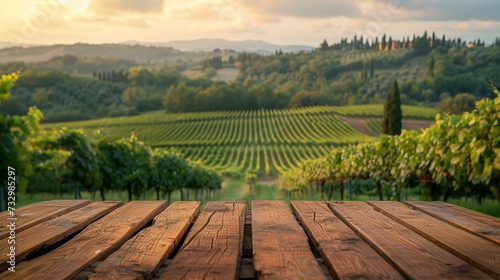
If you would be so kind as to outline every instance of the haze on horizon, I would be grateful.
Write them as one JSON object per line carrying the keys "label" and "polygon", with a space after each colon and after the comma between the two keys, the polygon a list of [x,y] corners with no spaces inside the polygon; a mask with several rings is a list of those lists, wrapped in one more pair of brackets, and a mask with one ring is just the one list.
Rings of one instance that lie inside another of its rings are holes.
{"label": "haze on horizon", "polygon": [[396,40],[408,35],[435,31],[438,36],[444,34],[448,37],[460,37],[468,41],[479,38],[489,44],[499,35],[500,25],[500,18],[497,13],[500,8],[500,1],[496,0],[455,1],[451,0],[321,0],[305,1],[301,0],[275,1],[253,0],[198,0],[194,1],[168,0],[145,0],[141,1],[129,0],[25,0],[14,3],[3,0],[0,4],[0,41],[28,44],[85,43],[114,43],[128,41],[155,42],[166,42],[174,40],[188,40],[202,38],[218,38],[232,40],[262,40],[280,45],[297,44],[316,46],[326,38],[330,43],[337,42],[340,38],[361,35],[368,39],[379,37],[386,33]]}

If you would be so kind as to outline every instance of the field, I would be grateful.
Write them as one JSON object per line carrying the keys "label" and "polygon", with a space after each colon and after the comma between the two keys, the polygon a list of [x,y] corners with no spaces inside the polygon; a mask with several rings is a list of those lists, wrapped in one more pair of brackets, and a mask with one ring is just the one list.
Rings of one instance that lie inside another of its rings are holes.
{"label": "field", "polygon": [[[234,180],[227,180],[223,183],[221,191],[214,196],[208,199],[205,197],[200,198],[204,207],[208,201],[219,201],[230,200],[247,201],[248,211],[251,211],[251,200],[286,200],[289,204],[290,198],[285,197],[278,187],[276,183],[257,183],[253,191],[250,191],[249,186],[242,181]],[[472,199],[461,198],[463,199],[454,199],[448,202],[470,209],[500,218],[500,209],[497,202],[491,199],[487,199],[480,203]],[[34,194],[27,194],[19,197],[18,206],[22,206],[40,201],[59,199],[74,199],[73,194],[63,194],[38,193]],[[124,192],[112,191],[108,191],[106,198],[113,201],[120,201],[127,202],[127,194]],[[353,194],[350,199],[347,192],[345,199],[353,200],[368,201],[377,199],[375,195],[361,194]],[[318,192],[313,192],[310,194],[302,194],[292,197],[293,200],[299,199],[322,200]],[[408,200],[428,200],[430,198],[417,194],[418,190],[414,190],[408,194]],[[154,190],[150,190],[143,195],[142,200],[156,200]],[[87,192],[82,192],[82,199],[88,199],[97,200],[100,198]],[[172,193],[172,201],[179,201],[180,197],[179,192]],[[336,190],[333,195],[333,200],[339,200],[338,193]],[[189,199],[194,200],[194,194],[191,192]]]}
{"label": "field", "polygon": [[[176,148],[192,160],[200,160],[217,170],[229,175],[242,174],[248,171],[252,171],[258,174],[275,176],[297,166],[303,161],[317,158],[326,154],[334,147],[362,142],[372,139],[376,133],[368,134],[345,121],[342,118],[380,118],[382,114],[382,105],[338,106],[319,106],[296,109],[274,110],[205,112],[197,113],[167,114],[159,111],[155,113],[131,117],[113,118],[76,122],[48,124],[43,127],[47,129],[66,127],[71,128],[83,128],[89,136],[96,130],[105,131],[111,139],[128,138],[132,132],[142,141],[153,147]],[[433,119],[436,112],[434,109],[403,106],[403,116],[408,119]]]}

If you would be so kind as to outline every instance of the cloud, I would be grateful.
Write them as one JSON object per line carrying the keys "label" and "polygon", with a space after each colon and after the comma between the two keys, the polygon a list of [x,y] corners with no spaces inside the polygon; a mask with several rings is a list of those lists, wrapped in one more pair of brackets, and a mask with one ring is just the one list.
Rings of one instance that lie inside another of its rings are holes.
{"label": "cloud", "polygon": [[229,33],[245,33],[249,32],[256,33],[263,33],[263,30],[253,22],[274,22],[279,21],[279,18],[265,15],[251,15],[242,10],[240,6],[229,0],[201,0],[193,3],[176,5],[169,7],[167,11],[170,16],[176,19],[188,20],[192,22],[204,21],[201,31],[211,31]]}
{"label": "cloud", "polygon": [[95,16],[86,16],[78,15],[71,18],[75,22],[83,23],[87,23],[108,24],[118,26],[124,26],[145,29],[150,28],[149,24],[143,18],[131,16],[125,17],[117,17]]}
{"label": "cloud", "polygon": [[273,1],[263,0],[234,0],[237,4],[253,13],[280,17],[309,18],[330,18],[342,16],[345,17],[372,20],[374,15],[382,14],[387,12],[391,14],[391,20],[397,21],[418,20],[423,21],[490,20],[498,21],[498,11],[500,8],[500,1],[496,0],[464,0],[459,3],[455,0],[356,0],[317,0],[313,1],[295,0],[277,0]]}
{"label": "cloud", "polygon": [[88,11],[95,14],[102,15],[117,15],[125,13],[130,14],[156,14],[163,13],[164,0],[143,0],[139,1],[135,0],[91,0],[93,1],[89,4]]}
{"label": "cloud", "polygon": [[459,29],[472,30],[494,30],[499,28],[500,27],[500,23],[489,20],[485,21],[471,20],[473,21],[466,21],[458,22],[457,26]]}
{"label": "cloud", "polygon": [[314,24],[311,26],[313,30],[319,30],[323,31],[324,30],[331,29],[333,26],[331,22],[327,21],[324,21]]}
{"label": "cloud", "polygon": [[173,17],[178,19],[197,20],[214,20],[233,19],[238,16],[238,12],[235,6],[229,1],[198,1],[192,4],[178,5],[174,6],[169,9],[169,15]]}
{"label": "cloud", "polygon": [[460,1],[460,4],[455,0],[396,0],[400,2],[400,5],[404,13],[397,20],[410,20],[433,21],[456,21],[479,20],[490,20],[499,21],[498,12],[500,8],[500,2],[497,0],[490,0]]}
{"label": "cloud", "polygon": [[216,31],[228,33],[246,33],[261,34],[265,33],[263,29],[254,24],[248,18],[240,17],[236,19],[231,21],[220,21],[214,25],[208,27],[207,29],[212,31]]}
{"label": "cloud", "polygon": [[275,16],[309,18],[325,18],[337,16],[353,16],[357,14],[357,9],[355,3],[352,1],[342,1],[320,0],[311,1],[297,0],[277,0],[273,1],[263,0],[236,0],[235,2],[252,12]]}

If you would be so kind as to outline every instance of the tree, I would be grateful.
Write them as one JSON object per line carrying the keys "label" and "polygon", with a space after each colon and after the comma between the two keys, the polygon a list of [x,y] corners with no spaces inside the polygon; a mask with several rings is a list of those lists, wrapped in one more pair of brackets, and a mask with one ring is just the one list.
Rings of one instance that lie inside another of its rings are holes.
{"label": "tree", "polygon": [[373,78],[374,70],[374,59],[372,58],[370,62],[370,78]]}
{"label": "tree", "polygon": [[250,189],[250,193],[252,193],[254,192],[254,188],[257,181],[257,175],[255,172],[251,171],[247,171],[245,174],[245,181],[247,185],[248,185]]}
{"label": "tree", "polygon": [[361,75],[362,79],[362,80],[366,80],[368,77],[368,68],[367,63],[365,60],[363,63],[363,67]]}
{"label": "tree", "polygon": [[465,112],[471,112],[475,107],[475,103],[476,99],[473,94],[467,93],[460,93],[453,97],[447,97],[443,98],[439,104],[439,108],[442,113],[455,115],[459,115]]}
{"label": "tree", "polygon": [[400,93],[398,87],[396,79],[392,84],[391,89],[384,106],[384,115],[382,131],[383,134],[392,135],[397,135],[401,134],[402,124],[402,115],[400,97]]}
{"label": "tree", "polygon": [[434,56],[431,56],[431,59],[429,65],[429,72],[431,77],[434,77],[434,73],[435,61]]}
{"label": "tree", "polygon": [[322,44],[321,42],[320,49],[320,50],[324,51],[328,50],[329,46],[325,38]]}
{"label": "tree", "polygon": [[[0,115],[0,170],[3,170],[0,174],[0,182],[3,186],[0,186],[0,210],[4,210],[2,204],[7,202],[7,196],[3,195],[16,192],[21,193],[25,191],[28,183],[27,176],[31,175],[32,171],[31,163],[28,158],[29,148],[26,142],[27,137],[37,132],[40,120],[43,116],[41,112],[35,108],[30,108],[27,116],[6,116]],[[18,77],[16,73],[8,75],[2,75],[0,78],[0,107],[9,97],[9,90]]]}

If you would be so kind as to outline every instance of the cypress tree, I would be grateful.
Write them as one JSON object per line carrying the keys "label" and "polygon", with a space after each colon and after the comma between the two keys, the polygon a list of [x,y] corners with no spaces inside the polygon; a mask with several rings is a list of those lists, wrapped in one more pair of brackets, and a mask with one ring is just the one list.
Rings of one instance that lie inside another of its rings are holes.
{"label": "cypress tree", "polygon": [[431,59],[429,67],[429,70],[431,77],[434,77],[434,72],[435,60],[433,55],[431,58]]}
{"label": "cypress tree", "polygon": [[326,39],[325,38],[322,44],[321,42],[320,49],[320,50],[325,51],[327,51],[329,47],[329,45]]}
{"label": "cypress tree", "polygon": [[384,107],[384,116],[382,128],[382,133],[389,135],[397,135],[401,134],[402,124],[402,115],[400,97],[397,81],[395,80],[392,85]]}
{"label": "cypress tree", "polygon": [[374,60],[372,57],[370,64],[370,78],[373,78],[374,70]]}
{"label": "cypress tree", "polygon": [[362,78],[363,80],[367,80],[368,74],[367,63],[365,60],[363,63]]}

